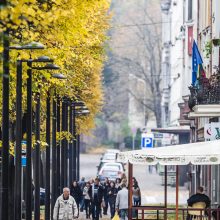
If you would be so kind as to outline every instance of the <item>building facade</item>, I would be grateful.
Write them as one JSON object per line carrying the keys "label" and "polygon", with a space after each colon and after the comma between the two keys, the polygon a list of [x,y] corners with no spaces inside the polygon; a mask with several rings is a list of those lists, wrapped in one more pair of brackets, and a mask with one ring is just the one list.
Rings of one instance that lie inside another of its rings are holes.
{"label": "building facade", "polygon": [[[220,63],[220,0],[164,0],[160,2],[163,15],[163,54],[162,69],[164,77],[162,110],[163,126],[181,126],[186,125],[191,127],[191,140],[192,142],[205,140],[204,134],[208,123],[219,122],[220,110],[220,69],[219,71]],[[201,185],[205,186],[207,193],[210,197],[213,204],[220,204],[220,166],[191,166],[190,172],[191,188],[191,192],[194,193],[197,186]],[[203,68],[205,72],[205,76],[198,77],[197,86],[192,86],[192,45],[194,40],[196,41],[203,61]]]}

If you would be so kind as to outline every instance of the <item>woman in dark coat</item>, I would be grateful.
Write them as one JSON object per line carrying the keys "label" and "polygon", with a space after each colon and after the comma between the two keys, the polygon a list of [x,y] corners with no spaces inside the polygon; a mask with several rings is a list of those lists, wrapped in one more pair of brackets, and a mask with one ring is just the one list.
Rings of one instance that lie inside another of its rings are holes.
{"label": "woman in dark coat", "polygon": [[112,180],[110,183],[110,188],[109,186],[107,194],[108,196],[108,200],[110,208],[111,218],[113,218],[115,214],[115,205],[117,193],[118,191],[116,187],[115,188],[115,184]]}
{"label": "woman in dark coat", "polygon": [[73,181],[71,186],[70,187],[70,191],[71,197],[72,195],[75,200],[78,208],[78,212],[79,210],[79,206],[82,196],[82,192],[79,185],[78,185],[77,181]]}

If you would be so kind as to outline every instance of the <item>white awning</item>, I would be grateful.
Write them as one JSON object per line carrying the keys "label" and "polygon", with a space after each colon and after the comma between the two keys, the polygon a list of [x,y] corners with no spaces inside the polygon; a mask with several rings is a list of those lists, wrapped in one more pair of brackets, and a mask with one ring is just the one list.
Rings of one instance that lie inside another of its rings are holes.
{"label": "white awning", "polygon": [[203,142],[192,143],[179,145],[174,145],[163,147],[152,148],[148,148],[143,150],[137,150],[133,151],[121,152],[118,156],[118,161],[126,163],[128,161],[133,164],[139,164],[154,165],[158,163],[162,165],[185,165],[189,164],[200,165],[213,165],[220,164],[220,140],[215,141]]}

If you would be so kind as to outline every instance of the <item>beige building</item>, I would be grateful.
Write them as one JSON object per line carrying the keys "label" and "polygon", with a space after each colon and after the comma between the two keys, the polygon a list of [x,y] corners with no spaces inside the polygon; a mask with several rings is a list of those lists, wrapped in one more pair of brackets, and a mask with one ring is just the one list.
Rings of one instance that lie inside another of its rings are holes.
{"label": "beige building", "polygon": [[[169,1],[165,0],[161,1],[166,17],[170,22],[170,29],[163,35],[171,37],[164,42],[168,46],[164,52],[169,51],[167,60],[169,69],[166,73],[167,89],[165,88],[164,96],[167,103],[168,109],[163,111],[164,125],[170,126],[175,125],[181,126],[186,125],[191,127],[191,142],[204,141],[205,127],[207,123],[216,122],[220,121],[220,42],[220,0],[184,0],[186,1],[177,0]],[[211,199],[213,204],[220,204],[220,166],[191,166],[189,171],[191,179],[191,192],[193,193],[198,185],[202,185],[206,187],[207,193]],[[197,82],[197,86],[191,87],[191,91],[187,88],[192,84],[192,48],[193,38],[197,43],[198,47],[203,60],[203,67],[206,74],[206,78],[200,77]],[[179,77],[172,78],[177,75]]]}

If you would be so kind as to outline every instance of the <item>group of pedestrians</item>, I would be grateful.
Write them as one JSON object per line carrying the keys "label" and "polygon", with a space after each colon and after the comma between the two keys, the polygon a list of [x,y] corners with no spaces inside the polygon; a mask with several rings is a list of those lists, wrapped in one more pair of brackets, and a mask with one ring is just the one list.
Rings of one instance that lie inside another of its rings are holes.
{"label": "group of pedestrians", "polygon": [[100,182],[99,178],[92,179],[86,182],[84,177],[78,182],[74,180],[69,188],[63,188],[63,195],[59,196],[54,207],[53,218],[55,220],[68,220],[79,217],[79,213],[85,211],[86,219],[98,220],[103,215],[107,215],[108,207],[110,210],[111,220],[114,216],[116,211],[120,214],[120,219],[127,220],[128,201],[128,197],[127,182],[126,178],[120,179],[116,179],[116,181],[109,181],[107,177],[103,183]]}

